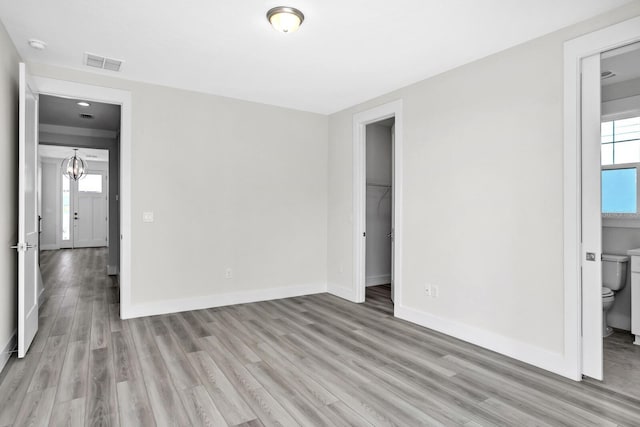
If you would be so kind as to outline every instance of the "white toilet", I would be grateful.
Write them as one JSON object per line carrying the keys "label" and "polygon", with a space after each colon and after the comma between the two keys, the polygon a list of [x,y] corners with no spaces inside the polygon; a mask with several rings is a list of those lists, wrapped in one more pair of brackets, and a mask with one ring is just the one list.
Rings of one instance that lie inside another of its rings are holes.
{"label": "white toilet", "polygon": [[628,256],[624,256],[604,254],[602,256],[602,292],[603,314],[603,337],[609,337],[613,332],[612,328],[607,325],[607,315],[615,300],[615,292],[623,288],[626,284]]}

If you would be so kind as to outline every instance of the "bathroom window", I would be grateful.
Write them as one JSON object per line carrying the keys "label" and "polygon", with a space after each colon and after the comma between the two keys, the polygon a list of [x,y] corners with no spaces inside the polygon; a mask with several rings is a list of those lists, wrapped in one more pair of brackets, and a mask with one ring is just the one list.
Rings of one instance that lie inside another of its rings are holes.
{"label": "bathroom window", "polygon": [[608,165],[614,165],[634,163],[640,162],[640,117],[631,117],[626,119],[603,122],[601,126],[601,163],[603,166]]}
{"label": "bathroom window", "polygon": [[637,168],[631,167],[632,168],[604,169],[601,171],[602,199],[602,213],[607,214],[637,214]]}
{"label": "bathroom window", "polygon": [[640,117],[632,117],[623,119],[603,122],[601,128],[601,157],[602,213],[606,216],[638,216],[638,188],[638,169],[640,165]]}

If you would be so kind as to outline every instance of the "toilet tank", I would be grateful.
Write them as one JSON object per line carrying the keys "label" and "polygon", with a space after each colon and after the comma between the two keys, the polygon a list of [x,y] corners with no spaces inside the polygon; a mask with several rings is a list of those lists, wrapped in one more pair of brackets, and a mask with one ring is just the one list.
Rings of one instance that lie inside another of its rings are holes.
{"label": "toilet tank", "polygon": [[618,255],[602,254],[602,286],[610,289],[614,291],[617,291],[624,287],[626,283],[627,265],[629,258],[628,256],[620,256]]}

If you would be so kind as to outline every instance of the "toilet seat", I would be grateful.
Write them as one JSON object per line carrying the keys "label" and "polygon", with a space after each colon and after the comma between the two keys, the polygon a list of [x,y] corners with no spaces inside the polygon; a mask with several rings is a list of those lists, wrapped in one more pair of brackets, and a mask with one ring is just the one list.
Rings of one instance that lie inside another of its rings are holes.
{"label": "toilet seat", "polygon": [[602,296],[603,298],[607,297],[614,296],[614,292],[610,289],[606,287],[602,287]]}

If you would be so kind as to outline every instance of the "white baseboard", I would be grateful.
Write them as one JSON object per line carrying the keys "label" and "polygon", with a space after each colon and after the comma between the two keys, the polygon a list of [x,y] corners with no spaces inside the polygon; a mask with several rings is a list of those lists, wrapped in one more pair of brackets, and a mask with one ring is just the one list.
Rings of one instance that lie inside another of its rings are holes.
{"label": "white baseboard", "polygon": [[121,313],[123,319],[142,317],[210,308],[231,305],[248,303],[295,297],[327,292],[327,286],[323,283],[284,287],[261,290],[251,290],[188,298],[157,301],[140,304],[133,304],[123,313]]}
{"label": "white baseboard", "polygon": [[12,334],[8,341],[0,350],[0,371],[1,373],[11,356],[11,352],[16,348],[17,342],[17,330],[12,333]]}
{"label": "white baseboard", "polygon": [[109,265],[107,267],[107,275],[111,276],[120,274],[119,273],[119,266]]}
{"label": "white baseboard", "polygon": [[41,250],[56,250],[60,249],[60,246],[55,244],[41,244],[40,247]]}
{"label": "white baseboard", "polygon": [[379,285],[388,284],[391,282],[391,276],[392,275],[388,274],[387,275],[367,276],[365,282],[367,287],[371,286],[375,286]]}
{"label": "white baseboard", "polygon": [[575,380],[573,372],[563,354],[553,352],[476,327],[446,319],[421,311],[411,308],[395,306],[394,315],[399,318],[425,327],[496,352],[543,369]]}
{"label": "white baseboard", "polygon": [[328,293],[338,297],[342,298],[351,302],[356,302],[355,293],[353,289],[340,286],[333,284],[328,284],[327,291]]}

